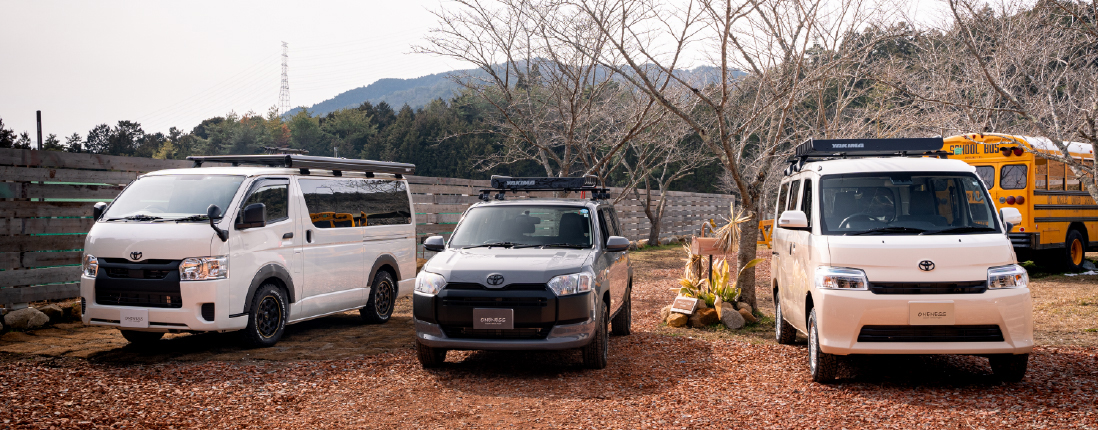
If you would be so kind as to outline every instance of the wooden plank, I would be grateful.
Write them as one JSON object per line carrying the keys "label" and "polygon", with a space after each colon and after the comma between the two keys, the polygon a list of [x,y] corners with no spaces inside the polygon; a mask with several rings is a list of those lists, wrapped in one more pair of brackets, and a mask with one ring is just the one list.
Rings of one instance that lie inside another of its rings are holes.
{"label": "wooden plank", "polygon": [[90,218],[0,218],[0,235],[40,234],[47,233],[87,233],[95,222]]}
{"label": "wooden plank", "polygon": [[21,286],[46,284],[64,282],[74,282],[79,281],[81,266],[66,266],[64,267],[54,267],[37,269],[11,270],[0,271],[0,286],[12,286],[16,287]]}
{"label": "wooden plank", "polygon": [[64,252],[0,252],[0,270],[7,270],[21,268],[32,268],[46,266],[54,266],[76,264],[81,264],[82,252],[76,251],[68,251]]}
{"label": "wooden plank", "polygon": [[440,204],[426,203],[424,204],[417,204],[413,207],[417,214],[428,214],[451,213],[463,213],[471,204],[456,204],[452,205]]}
{"label": "wooden plank", "polygon": [[422,224],[416,226],[416,234],[435,233],[452,232],[456,226],[456,224]]}
{"label": "wooden plank", "polygon": [[137,178],[141,174],[137,172],[105,171],[24,167],[0,166],[0,178],[7,181],[26,181],[30,182],[39,181],[96,183],[113,184],[126,184]]}
{"label": "wooden plank", "polygon": [[63,250],[74,250],[83,249],[85,237],[85,235],[54,235],[32,236],[28,235],[18,236],[0,236],[0,252],[23,252],[40,251]]}
{"label": "wooden plank", "polygon": [[479,191],[475,188],[464,186],[442,185],[419,185],[413,184],[409,186],[412,194],[447,194],[470,195],[479,195]]}
{"label": "wooden plank", "polygon": [[45,285],[32,287],[12,288],[0,288],[0,303],[6,304],[21,303],[26,303],[49,300],[62,300],[79,297],[79,283],[68,283],[66,284]]}
{"label": "wooden plank", "polygon": [[26,201],[4,201],[0,200],[0,218],[7,217],[27,218],[38,217],[91,217],[93,214],[93,208],[94,202],[48,202]]}
{"label": "wooden plank", "polygon": [[117,196],[124,187],[120,186],[96,185],[45,184],[18,182],[0,182],[0,198],[8,199],[29,198],[83,199],[99,199],[110,200]]}
{"label": "wooden plank", "polygon": [[433,195],[413,194],[412,197],[413,202],[417,204],[429,203],[440,204],[472,204],[480,201],[478,197],[474,196],[446,195]]}
{"label": "wooden plank", "polygon": [[444,223],[456,223],[461,219],[462,214],[425,214],[417,217],[417,222],[429,223],[433,224]]}
{"label": "wooden plank", "polygon": [[0,165],[54,168],[112,170],[140,172],[177,168],[190,168],[194,163],[184,160],[161,160],[139,157],[112,156],[108,155],[63,152],[14,149],[0,149]]}

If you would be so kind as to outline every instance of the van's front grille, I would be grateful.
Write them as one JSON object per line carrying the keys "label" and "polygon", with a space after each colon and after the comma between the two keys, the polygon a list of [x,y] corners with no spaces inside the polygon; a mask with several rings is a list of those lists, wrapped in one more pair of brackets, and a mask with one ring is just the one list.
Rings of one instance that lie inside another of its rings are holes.
{"label": "van's front grille", "polygon": [[146,307],[169,308],[182,308],[181,294],[177,293],[143,293],[112,291],[97,287],[95,300],[97,304],[104,305],[125,306]]}
{"label": "van's front grille", "polygon": [[875,294],[978,294],[986,291],[986,281],[982,280],[980,281],[956,282],[871,282],[868,289]]}
{"label": "van's front grille", "polygon": [[458,306],[484,308],[505,308],[528,307],[544,307],[548,305],[548,299],[544,297],[447,297],[442,300],[442,306]]}
{"label": "van's front grille", "polygon": [[132,262],[117,258],[106,258],[101,260],[94,286],[94,299],[96,304],[105,305],[162,308],[182,308],[182,303],[178,267],[182,261],[176,260],[148,260],[140,262]]}
{"label": "van's front grille", "polygon": [[547,289],[547,284],[527,283],[515,283],[506,285],[501,288],[492,287],[488,287],[478,283],[447,283],[445,287],[446,289],[457,290],[477,290],[500,291],[541,291]]}
{"label": "van's front grille", "polygon": [[441,329],[447,337],[462,339],[523,339],[530,340],[545,339],[551,330],[551,325],[540,327],[517,328],[508,330],[492,329],[474,329],[470,327],[465,327],[442,325]]}
{"label": "van's front grille", "polygon": [[172,270],[140,269],[113,268],[106,268],[107,275],[112,278],[135,279],[164,279]]}
{"label": "van's front grille", "polygon": [[1000,342],[1004,340],[1000,327],[996,325],[864,325],[858,337],[858,342]]}

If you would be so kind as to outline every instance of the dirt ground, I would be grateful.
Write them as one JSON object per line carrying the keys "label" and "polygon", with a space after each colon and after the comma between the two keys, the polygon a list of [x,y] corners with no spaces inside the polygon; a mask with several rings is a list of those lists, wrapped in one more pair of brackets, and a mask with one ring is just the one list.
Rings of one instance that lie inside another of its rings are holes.
{"label": "dirt ground", "polygon": [[[844,359],[839,383],[825,385],[808,380],[805,344],[777,345],[772,338],[771,301],[766,289],[759,290],[760,323],[742,330],[669,328],[659,323],[658,310],[671,301],[675,279],[682,273],[681,250],[667,249],[634,253],[634,335],[611,337],[609,368],[596,371],[581,369],[577,352],[450,352],[444,368],[426,371],[419,367],[414,352],[409,302],[401,303],[392,321],[382,325],[363,325],[353,312],[291,326],[279,346],[261,350],[241,348],[233,334],[174,335],[149,351],[129,347],[115,330],[66,325],[27,333],[9,332],[0,337],[0,429],[9,428],[684,428],[861,428],[1098,428],[1098,276],[1053,276],[1036,280],[1032,286],[1037,343],[1025,381],[1006,385],[993,378],[985,358],[965,356],[869,356]],[[762,280],[769,276],[765,263],[756,270]]]}

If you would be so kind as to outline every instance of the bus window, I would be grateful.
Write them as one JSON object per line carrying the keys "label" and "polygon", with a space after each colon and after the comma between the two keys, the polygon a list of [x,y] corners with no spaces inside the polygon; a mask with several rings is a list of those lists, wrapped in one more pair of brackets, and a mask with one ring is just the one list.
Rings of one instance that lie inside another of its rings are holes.
{"label": "bus window", "polygon": [[1016,189],[1024,189],[1027,185],[1027,165],[1015,164],[1013,165],[1005,165],[1001,168],[1000,177],[1000,188],[1005,190]]}
{"label": "bus window", "polygon": [[981,178],[985,185],[989,189],[994,188],[995,184],[995,168],[992,166],[975,166],[977,175]]}
{"label": "bus window", "polygon": [[1064,190],[1065,168],[1064,164],[1058,161],[1048,160],[1048,190]]}
{"label": "bus window", "polygon": [[1042,190],[1047,189],[1048,183],[1047,179],[1048,177],[1048,161],[1049,160],[1037,157],[1034,162],[1035,166],[1034,179],[1035,189]]}
{"label": "bus window", "polygon": [[1065,189],[1067,190],[1082,191],[1081,181],[1076,176],[1071,168],[1065,165]]}

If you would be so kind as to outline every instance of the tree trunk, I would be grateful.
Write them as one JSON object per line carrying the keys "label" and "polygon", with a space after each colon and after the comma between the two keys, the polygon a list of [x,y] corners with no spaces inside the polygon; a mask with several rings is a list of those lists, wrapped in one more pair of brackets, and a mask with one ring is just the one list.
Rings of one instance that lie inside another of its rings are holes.
{"label": "tree trunk", "polygon": [[[741,224],[740,238],[739,239],[736,270],[747,265],[747,263],[756,258],[756,254],[758,233],[758,212],[757,208],[748,208],[750,214],[754,215],[749,222]],[[757,309],[756,289],[755,268],[744,271],[738,279],[738,285],[741,289],[741,301],[750,305],[753,309]]]}

